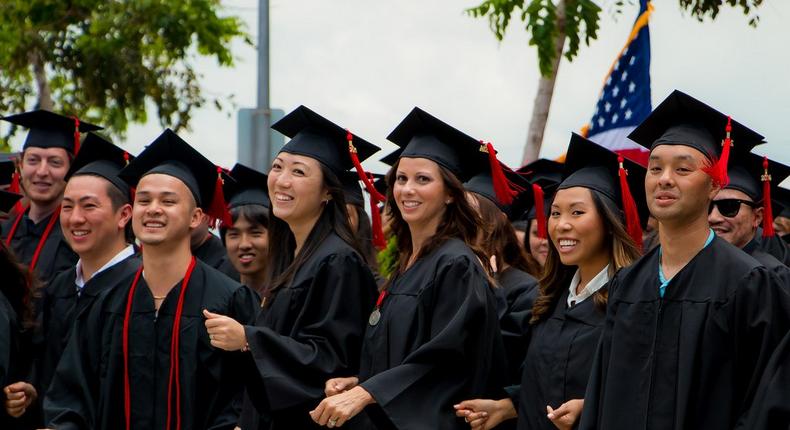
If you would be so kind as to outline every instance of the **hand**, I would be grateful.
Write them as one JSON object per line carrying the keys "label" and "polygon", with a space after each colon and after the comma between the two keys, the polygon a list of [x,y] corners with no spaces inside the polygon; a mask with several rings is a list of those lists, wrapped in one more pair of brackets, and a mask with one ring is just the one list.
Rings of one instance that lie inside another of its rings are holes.
{"label": "hand", "polygon": [[314,422],[322,426],[326,426],[329,428],[339,427],[362,411],[364,407],[375,402],[373,398],[365,389],[360,386],[356,386],[348,391],[326,398],[319,404],[317,408],[309,413]]}
{"label": "hand", "polygon": [[358,377],[346,377],[344,378],[333,378],[329,380],[325,383],[325,393],[326,397],[330,397],[339,394],[357,386],[359,381]]}
{"label": "hand", "polygon": [[232,318],[217,314],[212,313],[204,309],[203,313],[206,318],[205,324],[209,335],[210,341],[212,346],[228,351],[233,351],[240,350],[246,347],[247,343],[244,327]]}
{"label": "hand", "polygon": [[570,430],[578,420],[583,409],[584,399],[571,399],[556,409],[552,409],[552,407],[547,405],[547,418],[560,430]]}
{"label": "hand", "polygon": [[26,382],[17,382],[5,387],[4,390],[6,399],[5,404],[5,409],[8,414],[13,417],[18,418],[24,414],[26,410],[37,398],[37,391],[32,385]]}
{"label": "hand", "polygon": [[475,430],[487,430],[495,427],[504,421],[517,418],[517,412],[512,402],[509,398],[499,400],[481,399],[467,400],[455,405],[456,416],[461,417]]}

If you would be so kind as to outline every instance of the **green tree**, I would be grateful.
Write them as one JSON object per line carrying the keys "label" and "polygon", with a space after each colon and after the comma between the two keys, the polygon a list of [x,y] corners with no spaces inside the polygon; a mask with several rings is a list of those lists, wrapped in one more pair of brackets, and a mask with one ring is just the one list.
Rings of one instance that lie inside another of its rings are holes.
{"label": "green tree", "polygon": [[[536,47],[541,75],[535,100],[522,162],[524,164],[537,158],[541,147],[560,61],[563,56],[571,62],[578,54],[582,41],[587,45],[596,38],[599,27],[601,7],[594,0],[483,0],[481,4],[466,11],[469,15],[479,18],[487,18],[492,32],[498,40],[502,40],[513,17],[520,18],[526,31],[530,34],[530,45]],[[722,8],[727,6],[740,8],[747,17],[749,25],[756,27],[760,17],[752,12],[762,4],[763,0],[678,0],[680,8],[701,22],[707,19],[715,19]],[[620,14],[625,4],[625,0],[610,0],[613,14]],[[628,3],[638,3],[638,0],[629,0]]]}
{"label": "green tree", "polygon": [[[0,0],[0,113],[15,113],[36,108],[48,109],[104,125],[110,134],[123,138],[130,122],[147,122],[147,107],[154,109],[161,125],[177,130],[187,128],[194,110],[212,102],[221,111],[230,100],[207,95],[201,90],[200,74],[195,70],[194,61],[201,56],[214,57],[220,65],[228,67],[235,63],[229,45],[237,38],[252,44],[241,22],[237,17],[221,15],[220,0]],[[3,136],[0,145],[8,149],[8,136]]]}

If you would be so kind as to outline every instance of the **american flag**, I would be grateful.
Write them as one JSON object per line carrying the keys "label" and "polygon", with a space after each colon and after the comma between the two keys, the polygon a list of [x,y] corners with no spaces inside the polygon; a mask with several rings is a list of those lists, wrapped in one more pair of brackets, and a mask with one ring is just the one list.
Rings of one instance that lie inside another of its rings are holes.
{"label": "american flag", "polygon": [[583,129],[583,133],[591,140],[643,165],[647,164],[647,151],[641,146],[625,137],[651,113],[650,60],[650,40],[648,20],[653,8],[647,0],[640,0],[640,10],[627,42],[608,72],[590,123]]}

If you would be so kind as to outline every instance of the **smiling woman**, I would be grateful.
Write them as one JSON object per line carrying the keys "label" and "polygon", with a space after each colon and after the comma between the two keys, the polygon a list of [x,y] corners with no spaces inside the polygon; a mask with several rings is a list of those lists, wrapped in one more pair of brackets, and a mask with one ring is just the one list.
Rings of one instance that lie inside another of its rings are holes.
{"label": "smiling woman", "polygon": [[[253,325],[242,326],[229,318],[213,315],[205,322],[210,333],[217,333],[212,345],[227,350],[242,349],[249,352],[245,358],[249,373],[256,375],[248,379],[247,387],[248,396],[242,412],[241,428],[248,429],[307,429],[317,427],[309,414],[323,396],[326,380],[333,376],[352,376],[358,373],[360,349],[367,315],[371,310],[376,292],[376,283],[363,257],[349,225],[343,190],[338,177],[353,166],[346,131],[302,105],[272,127],[292,138],[276,156],[267,179],[271,210],[266,230],[268,243],[278,245],[269,248],[265,262],[266,272],[262,309]],[[378,148],[352,135],[359,159],[363,160],[373,154]],[[240,244],[238,262],[242,265],[254,246],[243,252]],[[241,231],[245,224],[238,219],[233,228]]]}
{"label": "smiling woman", "polygon": [[388,139],[405,148],[387,176],[387,182],[393,186],[387,202],[393,234],[397,237],[400,258],[368,321],[358,377],[327,380],[327,397],[312,414],[315,422],[329,427],[340,426],[364,410],[379,429],[404,428],[456,429],[460,420],[454,416],[453,403],[458,397],[490,395],[500,385],[504,362],[494,297],[486,268],[480,263],[485,254],[473,248],[481,221],[466,199],[461,180],[469,177],[488,160],[480,155],[480,145],[477,141],[416,107],[390,135]]}

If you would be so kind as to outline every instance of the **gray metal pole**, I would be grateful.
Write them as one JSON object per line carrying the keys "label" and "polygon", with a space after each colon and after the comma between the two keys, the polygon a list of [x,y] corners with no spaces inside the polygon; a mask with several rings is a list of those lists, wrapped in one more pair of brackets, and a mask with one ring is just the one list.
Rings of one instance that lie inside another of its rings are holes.
{"label": "gray metal pole", "polygon": [[256,170],[267,171],[271,162],[270,125],[271,127],[269,57],[269,0],[259,0],[258,29],[258,70],[256,118],[256,143],[253,151]]}

